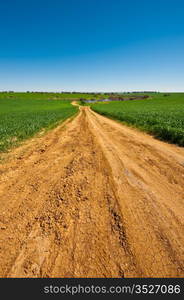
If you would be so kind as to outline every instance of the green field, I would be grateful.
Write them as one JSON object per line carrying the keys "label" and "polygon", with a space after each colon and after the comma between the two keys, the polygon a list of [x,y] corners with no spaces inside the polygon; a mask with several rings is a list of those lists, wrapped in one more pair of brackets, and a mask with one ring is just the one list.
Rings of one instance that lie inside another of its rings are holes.
{"label": "green field", "polygon": [[51,128],[57,125],[60,121],[64,121],[66,118],[70,117],[78,111],[78,108],[71,105],[70,101],[59,100],[55,100],[57,95],[55,94],[33,94],[29,93],[25,94],[21,93],[0,93],[0,152],[3,152],[10,148],[19,144],[19,142],[27,138],[32,137],[36,133],[46,128],[46,129]]}
{"label": "green field", "polygon": [[97,112],[101,114],[121,121],[132,126],[138,127],[140,129],[148,132],[152,134],[156,137],[162,140],[168,141],[179,145],[184,147],[184,93],[180,93],[166,94],[159,93],[157,94],[151,94],[149,99],[141,100],[117,101],[113,101],[106,103],[98,103],[91,105],[92,109]]}
{"label": "green field", "polygon": [[[101,99],[109,97],[104,94],[82,93],[20,93],[0,93],[0,153],[14,146],[18,145],[20,141],[33,136],[36,133],[44,129],[52,128],[62,121],[76,113],[78,108],[71,105],[71,100],[90,99]],[[157,94],[150,94],[150,99],[141,100],[113,101],[106,103],[100,103],[90,104],[93,110],[99,113],[118,120],[146,131],[154,135],[158,138],[183,146],[184,146],[184,94],[177,93],[166,95],[159,93]]]}
{"label": "green field", "polygon": [[106,97],[107,97],[107,95],[102,93],[63,93],[56,93],[36,92],[29,92],[25,93],[9,92],[0,92],[0,100],[3,99],[11,99],[34,100],[32,99],[41,100],[68,100],[73,101],[71,100],[90,99],[102,99]]}

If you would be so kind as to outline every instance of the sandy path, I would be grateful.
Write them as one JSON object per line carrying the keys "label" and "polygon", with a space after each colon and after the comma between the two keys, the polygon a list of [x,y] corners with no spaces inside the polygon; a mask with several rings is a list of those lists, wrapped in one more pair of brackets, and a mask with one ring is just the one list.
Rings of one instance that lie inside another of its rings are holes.
{"label": "sandy path", "polygon": [[79,115],[72,121],[60,126],[38,139],[34,139],[12,152],[11,157],[0,166],[0,277],[184,277],[184,219],[183,215],[184,201],[184,149],[158,141],[143,133],[126,127],[93,112],[87,107],[82,107]]}

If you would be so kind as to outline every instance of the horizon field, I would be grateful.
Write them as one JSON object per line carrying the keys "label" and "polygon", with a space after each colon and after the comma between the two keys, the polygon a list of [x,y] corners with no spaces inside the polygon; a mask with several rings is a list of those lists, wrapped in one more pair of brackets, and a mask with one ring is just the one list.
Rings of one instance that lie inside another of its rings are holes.
{"label": "horizon field", "polygon": [[72,115],[77,112],[78,108],[71,105],[70,101],[77,101],[82,104],[81,99],[93,99],[94,103],[83,104],[92,107],[93,110],[108,117],[119,120],[130,126],[133,126],[152,134],[157,138],[173,143],[184,146],[184,93],[133,93],[123,94],[117,93],[112,95],[128,96],[145,95],[149,95],[148,99],[121,101],[111,101],[108,103],[95,103],[96,100],[108,98],[109,94],[79,93],[55,93],[33,92],[25,93],[5,92],[0,94],[0,152],[6,151],[12,147],[17,145],[21,141],[32,136],[44,128],[51,128]]}

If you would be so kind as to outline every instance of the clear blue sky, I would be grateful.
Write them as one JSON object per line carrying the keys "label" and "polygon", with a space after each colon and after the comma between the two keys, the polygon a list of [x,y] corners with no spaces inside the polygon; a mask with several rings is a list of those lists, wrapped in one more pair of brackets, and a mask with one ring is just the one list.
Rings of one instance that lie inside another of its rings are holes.
{"label": "clear blue sky", "polygon": [[0,0],[0,90],[13,90],[17,91],[34,90],[57,91],[120,91],[143,90],[176,91],[184,91],[184,0],[46,0]]}

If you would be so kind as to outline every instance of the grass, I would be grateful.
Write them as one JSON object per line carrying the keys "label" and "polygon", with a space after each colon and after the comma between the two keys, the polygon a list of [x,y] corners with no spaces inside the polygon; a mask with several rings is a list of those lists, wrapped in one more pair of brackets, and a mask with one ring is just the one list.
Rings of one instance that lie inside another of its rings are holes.
{"label": "grass", "polygon": [[[51,96],[47,94],[39,95],[35,94],[31,96],[31,94],[11,94],[11,93],[3,95],[5,93],[0,93],[0,152],[6,151],[12,147],[17,145],[23,140],[27,138],[31,137],[36,133],[44,129],[51,128],[55,126],[61,121],[63,121],[74,114],[78,111],[77,107],[71,105],[70,101],[58,100],[60,101],[54,101]],[[54,93],[54,97],[56,96]]]}
{"label": "grass", "polygon": [[10,92],[0,92],[0,100],[3,99],[11,99],[34,100],[32,99],[41,100],[71,100],[69,101],[84,99],[98,99],[103,98],[108,96],[102,93],[101,94],[89,93],[59,93],[31,92],[24,93]]}
{"label": "grass", "polygon": [[166,94],[159,93],[150,95],[150,99],[140,100],[125,101],[119,102],[121,101],[110,102],[107,104],[101,103],[97,103],[92,105],[92,109],[97,112],[101,114],[112,118],[117,119],[125,123],[143,130],[152,134],[159,139],[167,141],[176,144],[180,146],[184,146],[184,93],[180,93]]}

